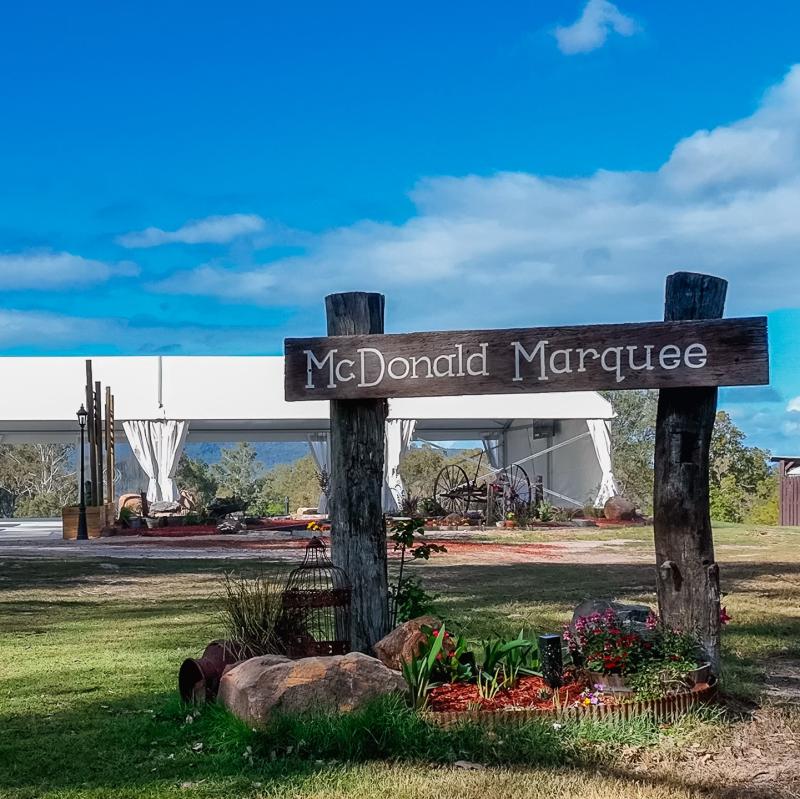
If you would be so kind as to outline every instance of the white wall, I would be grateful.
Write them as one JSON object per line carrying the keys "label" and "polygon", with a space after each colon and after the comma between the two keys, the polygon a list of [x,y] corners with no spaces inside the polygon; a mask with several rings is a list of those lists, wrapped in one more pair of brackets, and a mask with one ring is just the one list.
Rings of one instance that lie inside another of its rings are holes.
{"label": "white wall", "polygon": [[[553,465],[553,478],[552,489],[579,502],[583,505],[593,504],[602,478],[602,474],[590,435],[586,436],[552,453]],[[554,443],[558,443],[588,432],[585,420],[562,420],[557,425],[557,433]],[[563,504],[555,498],[551,497],[553,504]]]}
{"label": "white wall", "polygon": [[[585,420],[560,420],[555,423],[556,434],[551,438],[532,439],[532,420],[515,420],[506,434],[506,464],[515,463],[543,450],[581,435],[585,436],[561,448],[532,460],[526,460],[523,464],[533,486],[536,475],[542,475],[545,488],[571,498],[582,504],[593,504],[602,475]],[[555,496],[546,494],[546,498],[554,504],[570,507],[569,503]]]}

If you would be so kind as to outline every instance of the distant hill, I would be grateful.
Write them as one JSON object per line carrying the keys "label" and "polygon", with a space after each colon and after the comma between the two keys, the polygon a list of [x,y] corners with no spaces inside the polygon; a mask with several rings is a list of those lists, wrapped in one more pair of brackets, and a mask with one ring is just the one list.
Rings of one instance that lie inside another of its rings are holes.
{"label": "distant hill", "polygon": [[[308,444],[304,442],[249,442],[256,451],[259,460],[267,470],[279,464],[291,463],[308,454],[309,450]],[[185,445],[185,451],[188,456],[212,464],[219,462],[222,449],[236,446],[235,442],[198,442]]]}

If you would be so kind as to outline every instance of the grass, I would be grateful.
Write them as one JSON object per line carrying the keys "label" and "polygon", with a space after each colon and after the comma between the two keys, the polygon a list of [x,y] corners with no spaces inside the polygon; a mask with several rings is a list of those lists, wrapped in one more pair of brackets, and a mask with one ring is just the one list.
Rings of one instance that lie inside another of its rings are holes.
{"label": "grass", "polygon": [[[196,714],[179,705],[176,694],[177,665],[219,634],[220,576],[226,564],[206,561],[64,561],[4,559],[0,573],[0,798],[93,799],[100,797],[324,797],[431,796],[455,792],[461,797],[659,798],[700,797],[703,768],[686,767],[686,742],[718,747],[749,733],[753,723],[694,717],[667,731],[645,722],[634,725],[586,725],[558,730],[542,725],[493,737],[471,727],[442,734],[402,708],[379,706],[343,718],[317,717],[281,719],[268,733],[256,733],[215,707]],[[652,601],[652,566],[633,561],[606,565],[550,563],[447,566],[446,556],[413,568],[438,595],[447,617],[460,620],[471,636],[558,628],[577,602],[590,595],[611,595],[627,600]],[[726,683],[748,697],[758,696],[767,664],[775,657],[800,657],[800,556],[786,542],[788,531],[725,528],[718,537],[726,604],[735,621],[725,633]],[[800,735],[797,717],[783,713],[766,730],[759,727],[759,740],[785,727],[784,739]],[[758,558],[726,557],[725,548],[745,545],[758,541]],[[489,766],[477,771],[451,767],[457,759]],[[729,794],[756,797],[781,795],[772,784],[768,793]],[[236,568],[256,573],[257,564],[236,563]],[[768,751],[777,759],[781,744],[773,742]]]}

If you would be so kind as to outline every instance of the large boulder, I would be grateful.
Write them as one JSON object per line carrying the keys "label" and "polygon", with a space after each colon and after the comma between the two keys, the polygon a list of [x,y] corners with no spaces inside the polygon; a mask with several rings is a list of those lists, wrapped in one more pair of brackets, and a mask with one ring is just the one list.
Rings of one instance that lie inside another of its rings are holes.
{"label": "large boulder", "polygon": [[606,519],[614,521],[630,521],[638,518],[635,504],[621,496],[615,496],[608,499],[604,506],[604,515]]}
{"label": "large boulder", "polygon": [[300,712],[320,709],[327,710],[350,711],[382,695],[404,691],[406,686],[401,674],[388,668],[378,660],[362,653],[354,652],[342,656],[312,657],[293,660],[280,656],[266,656],[249,659],[226,672],[220,682],[218,698],[232,713],[253,726],[265,725],[273,711]]}
{"label": "large boulder", "polygon": [[426,634],[422,631],[422,627],[437,628],[441,626],[441,622],[434,616],[426,615],[407,621],[396,628],[373,646],[373,650],[378,659],[387,667],[394,670],[401,670],[403,662],[408,662],[419,654],[420,649],[426,638]]}

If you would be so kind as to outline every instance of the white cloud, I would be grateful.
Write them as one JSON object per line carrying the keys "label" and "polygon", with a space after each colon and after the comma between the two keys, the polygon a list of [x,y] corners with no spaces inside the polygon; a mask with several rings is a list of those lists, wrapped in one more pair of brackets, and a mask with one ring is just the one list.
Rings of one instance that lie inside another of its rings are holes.
{"label": "white cloud", "polygon": [[40,346],[50,349],[56,349],[60,346],[67,347],[77,342],[89,340],[103,341],[107,330],[106,326],[91,319],[82,318],[78,319],[46,312],[10,310],[0,310],[0,347],[5,349],[21,346],[34,349]]}
{"label": "white cloud", "polygon": [[786,408],[787,412],[796,412],[800,413],[800,396],[791,399]]}
{"label": "white cloud", "polygon": [[[667,162],[656,172],[600,172],[584,178],[564,179],[522,173],[432,178],[421,182],[412,193],[417,213],[400,226],[364,221],[310,238],[305,254],[239,270],[212,264],[174,275],[152,288],[169,293],[211,295],[235,302],[319,308],[326,292],[350,290],[375,290],[387,293],[387,324],[394,329],[440,329],[457,326],[616,321],[660,318],[664,276],[681,268],[712,273],[731,279],[728,313],[760,313],[774,308],[800,306],[800,272],[796,263],[800,244],[800,67],[795,67],[749,118],[679,141]],[[779,142],[782,162],[778,169],[771,150]]]}
{"label": "white cloud", "polygon": [[638,29],[633,19],[621,13],[615,5],[607,0],[588,0],[580,17],[570,26],[560,26],[555,29],[554,34],[561,52],[568,55],[590,52],[604,45],[611,30],[622,36],[632,36]]}
{"label": "white cloud", "polygon": [[125,354],[186,354],[197,355],[229,353],[234,354],[263,353],[263,342],[269,341],[277,353],[284,330],[276,331],[268,327],[241,326],[219,325],[188,325],[172,326],[162,325],[156,320],[133,321],[119,318],[91,318],[57,314],[49,312],[0,309],[0,350],[8,353],[18,348],[50,355],[60,354],[74,355],[76,350],[90,352],[94,349]]}
{"label": "white cloud", "polygon": [[73,288],[107,281],[115,277],[134,276],[139,273],[138,266],[128,261],[113,263],[89,259],[66,252],[54,252],[50,250],[31,250],[23,252],[0,254],[0,290],[43,290]]}
{"label": "white cloud", "polygon": [[233,214],[220,216],[210,216],[203,219],[189,221],[174,231],[166,231],[156,227],[150,227],[142,231],[128,233],[118,237],[117,242],[126,248],[148,248],[170,243],[195,244],[213,243],[222,244],[230,242],[237,238],[262,232],[267,224],[259,215],[245,214]]}

